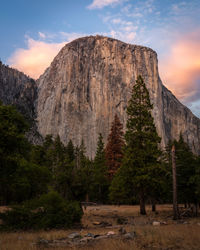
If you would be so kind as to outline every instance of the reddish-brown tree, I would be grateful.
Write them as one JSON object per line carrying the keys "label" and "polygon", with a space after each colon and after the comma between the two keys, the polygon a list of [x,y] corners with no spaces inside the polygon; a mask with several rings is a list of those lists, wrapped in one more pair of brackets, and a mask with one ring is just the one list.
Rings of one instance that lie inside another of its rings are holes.
{"label": "reddish-brown tree", "polygon": [[123,126],[120,121],[118,115],[117,117],[117,113],[114,118],[114,120],[112,124],[110,133],[108,137],[108,139],[105,151],[106,155],[106,161],[108,168],[108,170],[109,178],[112,179],[117,170],[120,166],[123,155],[123,148],[124,144],[123,133]]}

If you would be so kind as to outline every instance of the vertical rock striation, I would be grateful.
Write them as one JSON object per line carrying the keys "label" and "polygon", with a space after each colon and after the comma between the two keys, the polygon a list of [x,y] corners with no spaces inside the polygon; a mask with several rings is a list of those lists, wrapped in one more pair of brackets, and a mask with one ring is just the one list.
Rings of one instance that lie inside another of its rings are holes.
{"label": "vertical rock striation", "polygon": [[157,130],[162,139],[161,146],[165,147],[169,139],[177,139],[181,131],[185,139],[196,153],[199,153],[200,127],[200,120],[197,118],[184,106],[163,86],[159,77],[157,55],[152,49],[144,47],[124,43],[120,41],[110,38],[98,36],[91,36],[78,39],[64,46],[49,67],[37,82],[38,86],[37,113],[38,128],[40,133],[44,136],[47,134],[59,134],[63,142],[67,142],[70,138],[76,144],[80,144],[81,140],[84,139],[89,156],[93,157],[95,153],[98,133],[102,133],[106,141],[115,113],[117,113],[125,129],[126,119],[126,107],[131,93],[132,87],[138,75],[142,75],[149,91],[151,100],[154,105],[152,113],[154,117]]}

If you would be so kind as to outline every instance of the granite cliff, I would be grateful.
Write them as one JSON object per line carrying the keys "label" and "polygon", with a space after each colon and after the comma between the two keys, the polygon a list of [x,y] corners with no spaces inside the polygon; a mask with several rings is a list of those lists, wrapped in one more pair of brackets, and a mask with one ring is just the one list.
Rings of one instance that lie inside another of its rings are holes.
{"label": "granite cliff", "polygon": [[24,115],[28,120],[32,119],[36,116],[35,111],[34,105],[35,101],[37,98],[37,87],[34,80],[30,78],[23,73],[15,69],[13,69],[5,65],[0,62],[0,100],[6,105],[15,105],[20,112],[24,114]]}
{"label": "granite cliff", "polygon": [[114,116],[117,112],[125,129],[126,119],[126,106],[129,99],[132,87],[138,75],[142,75],[149,91],[151,100],[154,106],[152,113],[154,117],[157,130],[162,139],[161,146],[165,147],[169,139],[178,139],[180,132],[182,132],[184,139],[190,146],[195,153],[200,153],[200,120],[192,114],[192,112],[178,101],[172,93],[164,87],[159,76],[157,56],[155,52],[149,48],[124,43],[115,39],[99,36],[91,36],[78,39],[64,46],[49,67],[37,81],[38,93],[36,100],[36,106],[38,126],[39,132],[44,136],[48,134],[59,134],[63,142],[67,142],[70,138],[76,144],[80,144],[81,140],[84,139],[89,156],[93,157],[95,153],[98,134],[102,132],[105,142]]}
{"label": "granite cliff", "polygon": [[37,126],[35,121],[36,117],[35,106],[35,102],[37,98],[37,86],[35,80],[27,76],[23,73],[15,69],[9,67],[5,65],[0,61],[0,100],[6,105],[14,105],[25,117],[29,121],[30,125],[30,129],[27,134],[28,140],[34,143],[38,143],[41,142],[41,137],[37,131]]}

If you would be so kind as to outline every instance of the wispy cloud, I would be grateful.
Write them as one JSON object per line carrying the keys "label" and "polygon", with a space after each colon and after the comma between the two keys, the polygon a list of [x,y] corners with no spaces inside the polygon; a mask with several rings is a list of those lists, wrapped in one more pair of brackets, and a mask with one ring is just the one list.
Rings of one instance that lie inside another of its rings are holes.
{"label": "wispy cloud", "polygon": [[[62,37],[64,42],[57,43],[55,42],[48,42],[43,40],[49,35],[41,32],[38,32],[39,38],[39,40],[28,37],[26,37],[26,41],[27,47],[26,49],[19,48],[15,50],[15,51],[10,57],[8,60],[8,64],[12,67],[13,67],[23,72],[33,78],[36,79],[39,77],[50,64],[61,48],[67,43],[79,37],[83,36],[83,34],[73,33],[59,32],[59,36],[61,36]],[[40,40],[42,37],[42,41]],[[57,36],[57,34],[54,35]]]}
{"label": "wispy cloud", "polygon": [[38,32],[39,37],[43,39],[47,38],[46,37],[46,35],[42,32]]}
{"label": "wispy cloud", "polygon": [[122,3],[128,0],[93,0],[93,2],[86,8],[91,9],[101,9],[107,6],[112,5],[112,6],[115,5]]}
{"label": "wispy cloud", "polygon": [[42,41],[38,41],[31,38],[28,38],[26,42],[27,42],[27,49],[17,49],[11,56],[8,60],[8,63],[13,67],[25,73],[31,77],[37,79],[44,71],[49,65],[50,63],[58,52],[64,45],[66,43],[47,43]]}

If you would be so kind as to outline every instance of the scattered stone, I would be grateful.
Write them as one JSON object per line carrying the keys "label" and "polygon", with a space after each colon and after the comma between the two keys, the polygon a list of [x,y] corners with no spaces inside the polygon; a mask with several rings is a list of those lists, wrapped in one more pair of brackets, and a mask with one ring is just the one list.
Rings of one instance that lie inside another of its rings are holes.
{"label": "scattered stone", "polygon": [[115,232],[113,231],[109,231],[107,234],[108,236],[113,235],[115,235]]}
{"label": "scattered stone", "polygon": [[167,225],[168,223],[164,221],[160,223],[162,224],[160,225]]}
{"label": "scattered stone", "polygon": [[200,223],[197,223],[198,226],[200,226]]}
{"label": "scattered stone", "polygon": [[39,238],[36,244],[39,245],[48,245],[49,241],[45,239],[41,238]]}
{"label": "scattered stone", "polygon": [[124,224],[128,224],[128,219],[123,217],[118,217],[117,220],[117,224],[123,225]]}
{"label": "scattered stone", "polygon": [[95,235],[91,233],[89,233],[84,236],[87,237],[95,238]]}
{"label": "scattered stone", "polygon": [[95,221],[94,223],[93,221],[93,225],[100,225],[101,223],[102,222]]}
{"label": "scattered stone", "polygon": [[97,221],[92,223],[94,224],[92,225],[97,225],[103,227],[112,226],[112,224],[108,222],[104,221],[99,222]]}
{"label": "scattered stone", "polygon": [[69,239],[74,239],[81,238],[81,235],[79,233],[75,232],[72,233],[67,236]]}
{"label": "scattered stone", "polygon": [[125,229],[122,227],[119,229],[119,233],[122,234],[122,235],[127,233]]}
{"label": "scattered stone", "polygon": [[123,238],[126,239],[134,239],[136,237],[136,233],[133,231],[134,232],[129,232],[123,235]]}
{"label": "scattered stone", "polygon": [[94,239],[99,239],[97,240],[101,239],[104,239],[109,237],[106,235],[100,235]]}
{"label": "scattered stone", "polygon": [[101,235],[97,234],[93,236],[95,237],[93,238],[97,238]]}
{"label": "scattered stone", "polygon": [[152,225],[155,226],[160,226],[161,223],[158,221],[153,221]]}

